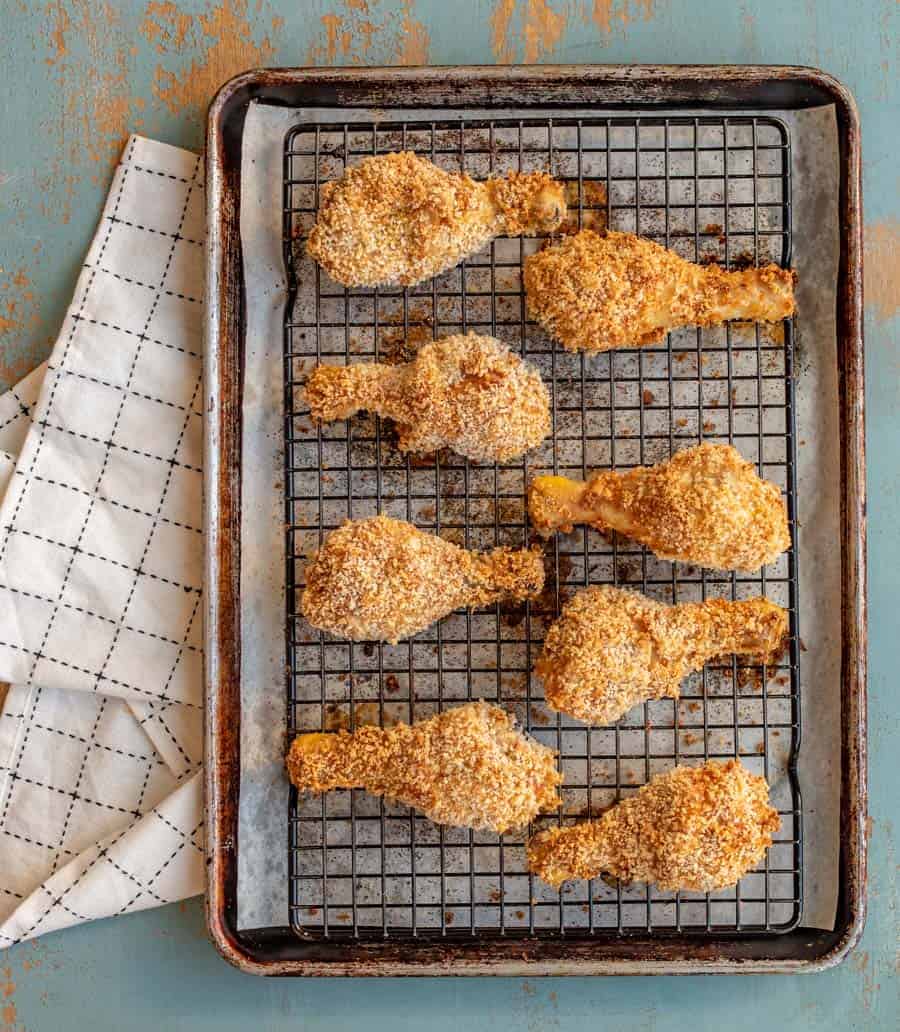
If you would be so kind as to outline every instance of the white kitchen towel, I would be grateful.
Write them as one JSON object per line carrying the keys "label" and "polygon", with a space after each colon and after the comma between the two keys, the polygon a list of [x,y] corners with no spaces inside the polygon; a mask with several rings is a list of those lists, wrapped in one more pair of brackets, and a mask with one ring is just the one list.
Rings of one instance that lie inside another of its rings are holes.
{"label": "white kitchen towel", "polygon": [[125,149],[50,361],[0,399],[0,551],[0,679],[11,684],[0,718],[0,947],[81,921],[155,906],[201,892],[203,880],[202,824],[201,461],[202,405],[201,356],[204,214],[202,160],[194,154],[135,136]]}

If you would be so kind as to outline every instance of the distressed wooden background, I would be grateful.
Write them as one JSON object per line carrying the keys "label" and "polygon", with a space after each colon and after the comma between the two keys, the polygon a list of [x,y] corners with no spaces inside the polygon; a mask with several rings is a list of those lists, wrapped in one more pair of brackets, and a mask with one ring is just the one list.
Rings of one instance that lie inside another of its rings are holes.
{"label": "distressed wooden background", "polygon": [[409,1030],[694,1029],[895,1029],[900,1021],[897,877],[898,766],[900,537],[900,214],[898,161],[900,8],[896,0],[743,0],[715,5],[704,0],[417,0],[57,0],[51,3],[0,0],[0,380],[10,385],[46,356],[68,300],[113,167],[127,132],[134,130],[183,146],[199,148],[206,105],[217,84],[247,67],[260,65],[563,62],[785,63],[818,65],[842,79],[854,92],[862,112],[866,232],[866,306],[870,520],[870,667],[871,849],[870,915],[862,946],[840,970],[813,977],[564,980],[260,982],[227,968],[206,941],[199,901],[73,929],[0,954],[0,1029],[12,1030],[201,1029]]}

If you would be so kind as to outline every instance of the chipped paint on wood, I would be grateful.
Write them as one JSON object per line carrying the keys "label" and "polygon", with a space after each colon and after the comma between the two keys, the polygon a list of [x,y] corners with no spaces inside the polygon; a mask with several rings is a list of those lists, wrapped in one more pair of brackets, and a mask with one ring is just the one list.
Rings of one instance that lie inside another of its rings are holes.
{"label": "chipped paint on wood", "polygon": [[624,31],[634,21],[652,19],[657,8],[654,0],[512,0],[495,0],[489,19],[491,49],[497,64],[510,64],[520,59],[528,64],[548,61],[556,57],[569,32],[590,24],[600,31],[599,45],[605,45],[614,31]]}
{"label": "chipped paint on wood", "polygon": [[892,218],[866,226],[864,271],[865,281],[865,299],[869,310],[879,322],[884,322],[896,316],[900,310],[900,219]]}
{"label": "chipped paint on wood", "polygon": [[559,4],[546,0],[497,0],[490,16],[491,46],[496,62],[502,64],[510,64],[518,60],[528,63],[537,63],[551,59],[563,39],[569,20],[576,8],[572,3]]}
{"label": "chipped paint on wood", "polygon": [[566,11],[556,11],[547,0],[528,0],[523,29],[523,41],[524,59],[526,63],[536,63],[554,52],[560,43],[566,28],[568,17]]}
{"label": "chipped paint on wood", "polygon": [[655,6],[654,0],[593,0],[592,18],[593,22],[604,34],[609,35],[617,25],[624,27],[637,18],[648,20],[653,17]]}
{"label": "chipped paint on wood", "polygon": [[[325,35],[325,42],[323,47],[317,49],[309,55],[311,63],[317,63],[334,64],[337,58],[339,41],[341,48],[341,52],[345,55],[349,52],[350,42],[350,33],[343,31],[343,18],[336,14],[325,14],[320,19]],[[317,59],[322,58],[321,62]]]}
{"label": "chipped paint on wood", "polygon": [[[198,120],[202,119],[211,98],[221,84],[246,69],[271,64],[276,51],[269,35],[280,27],[280,18],[262,12],[260,3],[252,13],[246,0],[225,0],[200,14],[189,16],[178,12],[174,4],[150,4],[140,30],[146,38],[152,39],[160,53],[175,58],[181,68],[185,41],[189,40],[192,52],[197,55],[183,71],[173,70],[165,64],[156,65],[153,91],[172,113]],[[262,23],[267,26],[261,38],[257,27]]]}
{"label": "chipped paint on wood", "polygon": [[872,1007],[873,997],[876,991],[880,987],[875,980],[875,975],[872,969],[869,951],[865,950],[859,950],[852,959],[853,968],[861,975],[861,1002],[864,1009],[870,1011]]}
{"label": "chipped paint on wood", "polygon": [[84,157],[102,167],[104,181],[106,171],[117,158],[127,134],[133,106],[129,90],[131,59],[128,36],[122,25],[120,14],[113,5],[92,3],[88,0],[69,0],[68,6],[58,2],[48,6],[42,32],[48,51],[46,61],[54,87],[55,113],[45,130],[60,140],[46,185],[62,181],[65,187],[57,213],[65,223],[71,218],[75,187],[82,177],[71,170],[83,166]]}
{"label": "chipped paint on wood", "polygon": [[490,18],[491,37],[491,48],[496,62],[500,64],[511,64],[515,58],[515,47],[511,35],[510,25],[516,6],[516,0],[497,0]]}
{"label": "chipped paint on wood", "polygon": [[2,992],[0,1016],[3,1023],[3,1032],[15,1032],[17,1013],[17,1008],[13,998],[16,991],[16,984],[13,980],[13,969],[7,965],[3,970],[3,981],[0,985]]}
{"label": "chipped paint on wood", "polygon": [[[26,1025],[21,1023],[16,994],[27,986],[34,977],[40,975],[46,953],[46,946],[37,941],[18,951],[0,952],[0,961],[8,962],[0,970],[0,1032],[24,1032],[28,1029],[38,1027],[30,1024]],[[3,691],[7,686],[0,684],[0,711],[2,711]],[[18,971],[14,968],[13,964],[18,964]]]}
{"label": "chipped paint on wood", "polygon": [[166,0],[166,2],[149,2],[139,31],[144,38],[155,45],[157,52],[161,54],[181,47],[185,44],[192,22],[191,16],[180,11],[176,3]]}
{"label": "chipped paint on wood", "polygon": [[67,54],[67,34],[71,24],[68,12],[61,2],[57,2],[55,5],[51,5],[54,15],[52,26],[50,30],[48,40],[50,44],[51,51],[45,59],[46,63],[52,66],[62,59]]}
{"label": "chipped paint on wood", "polygon": [[430,37],[425,25],[414,17],[412,0],[406,0],[403,4],[403,14],[401,20],[401,43],[396,64],[403,66],[428,65],[429,57]]}
{"label": "chipped paint on wood", "polygon": [[5,270],[0,267],[0,341],[7,337],[22,334],[33,329],[40,321],[37,303],[27,266],[20,266],[14,270]]}
{"label": "chipped paint on wood", "polygon": [[334,10],[322,15],[319,20],[320,27],[315,40],[307,50],[306,62],[311,65],[348,64],[352,65],[377,64],[406,66],[427,64],[429,60],[430,40],[427,28],[416,16],[413,0],[341,0]]}

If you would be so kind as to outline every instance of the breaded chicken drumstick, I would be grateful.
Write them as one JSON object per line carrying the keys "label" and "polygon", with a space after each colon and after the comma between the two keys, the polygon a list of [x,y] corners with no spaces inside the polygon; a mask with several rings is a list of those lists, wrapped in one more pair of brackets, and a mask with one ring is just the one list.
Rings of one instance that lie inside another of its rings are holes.
{"label": "breaded chicken drumstick", "polygon": [[485,606],[501,600],[525,600],[540,592],[545,578],[541,551],[499,548],[483,553],[472,552],[408,524],[382,515],[356,521],[349,520],[329,535],[306,568],[306,586],[302,596],[302,610],[310,625],[352,640],[383,640],[393,643],[417,633],[458,608]]}
{"label": "breaded chicken drumstick", "polygon": [[515,730],[513,716],[495,706],[475,701],[411,725],[401,724],[385,729],[368,725],[353,732],[313,733],[296,737],[286,760],[291,781],[301,790],[314,792],[360,787],[375,795],[386,796],[415,808],[436,823],[490,830],[499,834],[525,825],[539,813],[557,809],[561,801],[556,789],[563,779],[557,768],[554,752]]}
{"label": "breaded chicken drumstick", "polygon": [[531,837],[526,847],[530,871],[555,888],[568,879],[589,879],[605,872],[625,882],[653,882],[663,891],[679,890],[708,892],[734,885],[762,859],[780,825],[778,814],[769,803],[769,788],[763,777],[752,774],[735,759],[723,764],[710,761],[699,767],[680,766],[651,780],[635,794],[618,803],[596,820],[548,830]]}
{"label": "breaded chicken drumstick", "polygon": [[346,419],[363,408],[396,421],[400,450],[427,453],[448,446],[459,454],[477,461],[506,461],[541,443],[551,429],[549,393],[538,372],[497,339],[471,334],[450,336],[422,346],[413,362],[393,366],[367,362],[344,367],[319,366],[309,375],[305,390],[312,417],[324,421]]}
{"label": "breaded chicken drumstick", "polygon": [[308,237],[307,252],[337,281],[349,286],[412,285],[449,269],[487,245],[494,237],[550,232],[559,225],[566,211],[563,185],[544,173],[512,173],[480,183],[463,174],[445,172],[431,162],[409,151],[371,157],[346,170],[342,178],[321,187],[317,220]]}
{"label": "breaded chicken drumstick", "polygon": [[665,697],[678,698],[682,679],[716,656],[734,653],[749,656],[760,662],[772,662],[781,651],[788,629],[787,611],[763,598],[735,601],[719,599],[669,605],[648,598],[636,592],[606,586],[590,587],[576,594],[549,629],[534,669],[544,682],[546,700],[552,708],[592,724],[612,724],[635,705],[646,700]]}
{"label": "breaded chicken drumstick", "polygon": [[615,348],[656,344],[664,340],[666,332],[685,325],[709,326],[731,320],[779,320],[793,315],[795,273],[775,265],[729,272],[717,265],[697,266],[658,244],[634,235],[612,231],[604,235],[585,230],[529,257],[525,262],[524,277],[529,315],[569,350],[601,351]]}
{"label": "breaded chicken drumstick", "polygon": [[785,505],[777,485],[759,478],[753,465],[732,446],[706,443],[678,452],[672,459],[651,467],[637,467],[625,473],[598,472],[587,483],[560,476],[537,476],[529,486],[529,515],[538,532],[570,531],[575,523],[587,523],[601,530],[615,530],[648,546],[659,558],[693,563],[708,568],[752,572],[769,563],[791,546]]}

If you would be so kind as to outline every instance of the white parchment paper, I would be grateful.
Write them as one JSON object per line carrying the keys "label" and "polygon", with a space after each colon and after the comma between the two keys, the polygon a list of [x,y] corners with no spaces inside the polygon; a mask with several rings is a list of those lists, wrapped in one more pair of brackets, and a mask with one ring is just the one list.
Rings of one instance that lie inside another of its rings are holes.
{"label": "white parchment paper", "polygon": [[[287,822],[288,786],[283,766],[286,726],[284,686],[285,543],[284,539],[282,321],[287,286],[282,257],[282,188],[284,136],[294,124],[334,121],[334,112],[251,105],[244,132],[241,177],[241,227],[247,310],[243,411],[244,419],[242,490],[242,662],[241,779],[238,862],[238,926],[247,929],[288,924]],[[832,107],[796,112],[765,112],[783,119],[792,134],[793,263],[799,277],[796,349],[799,514],[801,675],[802,740],[799,767],[804,819],[803,926],[833,929],[838,889],[840,773],[840,646],[839,453],[835,310],[839,247],[837,131]],[[378,121],[379,111],[342,110],[341,121]],[[417,118],[451,119],[452,111],[418,112]],[[525,112],[493,110],[484,117],[520,117]],[[530,108],[529,118],[543,114]],[[481,113],[467,111],[467,120]]]}

